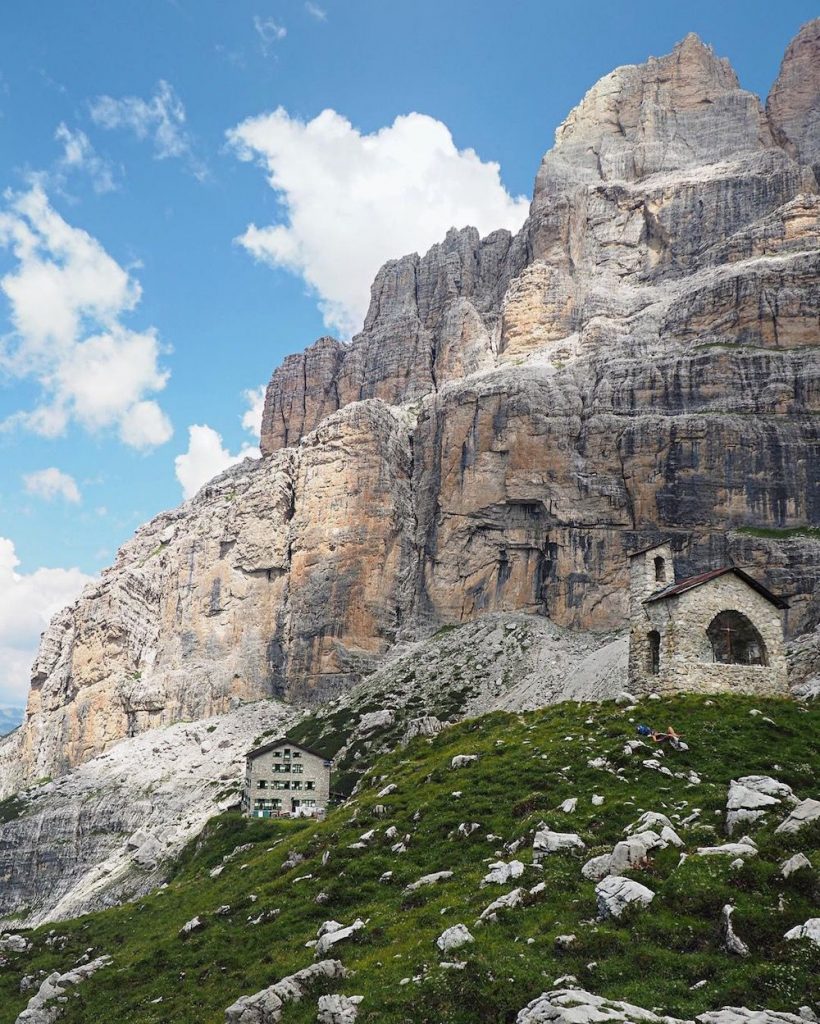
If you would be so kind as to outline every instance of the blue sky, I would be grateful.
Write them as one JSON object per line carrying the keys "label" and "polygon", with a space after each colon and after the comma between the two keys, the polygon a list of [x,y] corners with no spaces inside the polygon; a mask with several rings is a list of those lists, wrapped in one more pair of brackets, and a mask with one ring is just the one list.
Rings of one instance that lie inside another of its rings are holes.
{"label": "blue sky", "polygon": [[49,613],[106,563],[139,524],[195,488],[210,472],[255,444],[251,408],[280,358],[329,331],[349,335],[360,318],[372,270],[385,258],[433,243],[454,222],[478,221],[481,230],[520,224],[540,157],[551,144],[555,128],[590,86],[613,67],[667,52],[689,31],[696,31],[732,62],[744,86],[765,97],[790,37],[817,12],[811,2],[554,3],[420,0],[411,5],[367,0],[146,0],[142,3],[43,0],[5,5],[0,52],[0,279],[0,701],[21,698],[32,646]]}

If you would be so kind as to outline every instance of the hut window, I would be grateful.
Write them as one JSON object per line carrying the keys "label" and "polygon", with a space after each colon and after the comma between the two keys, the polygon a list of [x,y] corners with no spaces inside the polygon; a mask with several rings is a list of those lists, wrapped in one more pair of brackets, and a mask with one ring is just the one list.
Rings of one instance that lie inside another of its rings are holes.
{"label": "hut window", "polygon": [[654,564],[655,582],[666,582],[666,566],[665,559],[661,556],[656,556],[654,559]]}

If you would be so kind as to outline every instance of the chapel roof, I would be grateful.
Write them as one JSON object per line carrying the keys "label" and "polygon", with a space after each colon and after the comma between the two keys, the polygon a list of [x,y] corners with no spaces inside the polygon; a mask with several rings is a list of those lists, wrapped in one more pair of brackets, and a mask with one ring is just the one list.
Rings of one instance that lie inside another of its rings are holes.
{"label": "chapel roof", "polygon": [[781,609],[786,609],[790,606],[784,599],[776,595],[758,581],[739,568],[730,566],[726,566],[680,580],[673,583],[656,592],[646,599],[645,603],[650,603],[678,595],[730,573],[735,575],[771,603]]}

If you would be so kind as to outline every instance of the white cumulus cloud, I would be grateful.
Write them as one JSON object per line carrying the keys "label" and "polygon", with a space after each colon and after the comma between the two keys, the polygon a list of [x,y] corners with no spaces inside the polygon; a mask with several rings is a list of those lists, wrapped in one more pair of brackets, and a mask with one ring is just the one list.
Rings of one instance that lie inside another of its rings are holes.
{"label": "white cumulus cloud", "polygon": [[366,312],[371,281],[384,261],[414,251],[423,253],[452,227],[476,226],[482,235],[498,228],[518,229],[526,217],[529,202],[523,197],[513,198],[503,187],[498,163],[482,161],[472,149],[458,150],[446,124],[418,112],[398,117],[392,124],[371,134],[362,134],[345,118],[329,108],[307,123],[280,108],[272,113],[247,119],[227,133],[240,159],[260,162],[282,206],[282,221],[272,225],[249,225],[238,241],[257,259],[299,274],[317,293],[326,323],[346,336],[359,328]]}
{"label": "white cumulus cloud", "polygon": [[81,496],[79,488],[74,478],[70,475],[55,467],[41,469],[24,475],[23,479],[26,492],[50,502],[58,497],[75,504],[81,502]]}
{"label": "white cumulus cloud", "polygon": [[19,704],[24,701],[28,688],[30,668],[36,652],[40,635],[54,614],[77,597],[83,587],[93,579],[76,568],[39,568],[28,574],[18,573],[19,562],[12,541],[0,536],[0,701],[8,701]]}
{"label": "white cumulus cloud", "polygon": [[327,20],[327,12],[317,4],[308,0],[305,4],[305,9],[309,15],[317,21],[322,22]]}
{"label": "white cumulus cloud", "polygon": [[39,382],[43,400],[32,410],[18,413],[4,425],[19,424],[49,438],[62,434],[72,421],[91,431],[116,427],[124,442],[141,449],[166,442],[172,434],[171,424],[149,396],[164,389],[169,375],[160,365],[161,346],[155,330],[134,331],[122,324],[122,318],[136,308],[141,296],[141,286],[90,234],[67,223],[52,207],[43,189],[37,184],[26,193],[8,196],[6,209],[0,213],[0,248],[10,249],[17,265],[0,279],[0,288],[8,300],[14,332],[0,342],[0,372]]}
{"label": "white cumulus cloud", "polygon": [[186,500],[194,496],[203,485],[230,466],[248,458],[260,458],[259,448],[254,445],[244,445],[237,454],[233,454],[224,446],[222,436],[208,425],[190,425],[189,430],[189,442],[187,451],[175,457],[175,474],[182,488],[183,496]]}
{"label": "white cumulus cloud", "polygon": [[90,105],[91,118],[98,126],[108,130],[123,129],[130,131],[140,140],[152,140],[155,159],[181,158],[187,163],[196,178],[203,180],[208,176],[207,168],[194,153],[192,136],[188,130],[185,106],[171,84],[164,80],[159,80],[152,96],[147,100],[137,96],[117,98],[107,95],[98,96]]}
{"label": "white cumulus cloud", "polygon": [[243,392],[243,397],[248,407],[242,416],[241,422],[244,429],[258,439],[260,437],[266,390],[264,384],[256,388],[248,389]]}

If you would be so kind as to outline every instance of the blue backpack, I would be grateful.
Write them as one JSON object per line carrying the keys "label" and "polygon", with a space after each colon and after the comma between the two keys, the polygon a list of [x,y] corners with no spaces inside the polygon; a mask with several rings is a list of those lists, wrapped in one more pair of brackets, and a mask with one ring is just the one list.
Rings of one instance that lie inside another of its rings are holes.
{"label": "blue backpack", "polygon": [[638,735],[646,737],[652,735],[652,731],[649,726],[643,725],[636,726],[636,731]]}

